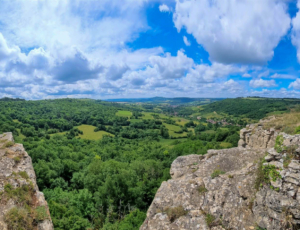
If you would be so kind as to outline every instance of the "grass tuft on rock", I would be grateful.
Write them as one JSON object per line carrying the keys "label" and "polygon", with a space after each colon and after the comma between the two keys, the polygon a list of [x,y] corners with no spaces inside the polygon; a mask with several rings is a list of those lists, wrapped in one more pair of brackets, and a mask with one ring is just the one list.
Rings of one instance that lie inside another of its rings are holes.
{"label": "grass tuft on rock", "polygon": [[11,141],[6,142],[3,146],[3,147],[9,148],[7,147],[11,147],[15,144]]}
{"label": "grass tuft on rock", "polygon": [[16,164],[20,163],[21,160],[20,157],[16,156],[18,157],[14,157],[13,160],[14,160]]}
{"label": "grass tuft on rock", "polygon": [[39,222],[45,220],[49,218],[49,217],[47,213],[46,208],[43,206],[38,206],[34,211],[34,219]]}
{"label": "grass tuft on rock", "polygon": [[214,170],[214,171],[211,175],[212,180],[213,179],[219,176],[220,175],[225,174],[225,172],[221,170],[218,169]]}
{"label": "grass tuft on rock", "polygon": [[213,227],[214,225],[215,220],[216,220],[214,216],[210,214],[206,214],[205,219],[206,223],[209,228]]}
{"label": "grass tuft on rock", "polygon": [[31,217],[27,210],[23,208],[17,208],[15,207],[11,209],[6,213],[4,218],[7,225],[8,230],[31,230],[33,229],[32,222],[33,222]]}
{"label": "grass tuft on rock", "polygon": [[208,191],[205,186],[206,185],[201,185],[201,186],[197,188],[198,192],[201,194],[202,194]]}
{"label": "grass tuft on rock", "polygon": [[28,174],[26,173],[28,172],[22,171],[18,173],[22,178],[28,180],[29,178]]}
{"label": "grass tuft on rock", "polygon": [[181,206],[177,206],[179,207],[172,207],[166,208],[166,210],[165,211],[171,223],[172,222],[173,222],[180,217],[186,215],[188,212]]}

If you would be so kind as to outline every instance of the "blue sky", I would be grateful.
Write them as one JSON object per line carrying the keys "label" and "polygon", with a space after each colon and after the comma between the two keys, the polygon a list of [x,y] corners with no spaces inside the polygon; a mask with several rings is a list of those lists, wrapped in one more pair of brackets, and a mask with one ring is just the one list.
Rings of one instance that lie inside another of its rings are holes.
{"label": "blue sky", "polygon": [[157,96],[172,97],[228,97],[251,96],[280,97],[300,97],[300,14],[298,10],[300,3],[295,0],[200,0],[124,0],[121,5],[118,0],[72,0],[0,0],[0,96],[19,97],[30,99],[39,99],[67,97],[104,99],[109,98],[132,98]]}

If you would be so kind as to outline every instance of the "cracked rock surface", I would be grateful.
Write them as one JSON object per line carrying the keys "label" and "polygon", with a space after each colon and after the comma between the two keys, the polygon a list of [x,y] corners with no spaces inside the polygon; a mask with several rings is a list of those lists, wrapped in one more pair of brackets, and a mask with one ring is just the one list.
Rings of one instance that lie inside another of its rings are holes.
{"label": "cracked rock surface", "polygon": [[[178,157],[172,164],[170,172],[172,179],[162,183],[147,213],[147,217],[139,230],[152,230],[209,229],[217,230],[226,229],[246,230],[260,228],[269,230],[290,229],[300,229],[300,164],[298,154],[300,157],[300,135],[293,136],[278,132],[273,129],[263,130],[262,125],[250,125],[240,132],[241,139],[237,148],[218,150],[209,150],[206,155],[192,155]],[[257,190],[256,186],[259,166],[262,161],[264,166],[269,165],[281,175],[267,184],[261,184]],[[278,153],[274,148],[277,135],[283,135],[284,152]],[[183,208],[185,212],[172,219],[168,210],[175,210],[179,207]],[[293,148],[293,158],[288,158],[290,148]],[[216,176],[211,176],[216,170],[220,173]],[[211,222],[208,218],[213,217]]]}

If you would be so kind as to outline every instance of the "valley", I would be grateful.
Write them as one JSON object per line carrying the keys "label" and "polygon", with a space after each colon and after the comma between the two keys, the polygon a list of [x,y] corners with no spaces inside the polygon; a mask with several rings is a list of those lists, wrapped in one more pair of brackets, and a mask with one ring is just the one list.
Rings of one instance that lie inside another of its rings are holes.
{"label": "valley", "polygon": [[289,116],[294,118],[293,126],[284,125],[280,127],[288,127],[290,134],[297,133],[299,129],[295,124],[300,122],[298,115],[300,100],[258,98],[254,100],[253,98],[222,99],[205,105],[177,104],[156,104],[136,102],[120,103],[86,99],[66,99],[31,101],[9,100],[0,100],[0,132],[12,132],[16,142],[22,143],[32,159],[39,189],[45,194],[55,229],[63,230],[72,229],[138,229],[146,218],[146,213],[161,183],[169,179],[171,163],[178,157],[193,154],[205,155],[208,149],[220,149],[236,147],[240,138],[239,131],[250,123],[254,123],[267,116],[276,114],[278,118],[270,126],[276,123],[278,129],[280,125],[275,122],[286,121],[282,116]]}

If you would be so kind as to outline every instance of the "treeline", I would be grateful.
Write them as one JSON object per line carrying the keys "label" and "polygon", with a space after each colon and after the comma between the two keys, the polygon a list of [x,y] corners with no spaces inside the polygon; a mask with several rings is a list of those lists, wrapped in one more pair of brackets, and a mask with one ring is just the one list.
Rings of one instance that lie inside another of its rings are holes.
{"label": "treeline", "polygon": [[206,106],[202,113],[210,113],[215,112],[220,113],[224,113],[238,117],[239,116],[257,120],[265,117],[269,113],[280,111],[286,111],[300,103],[300,100],[273,99],[264,98],[254,99],[256,98],[250,99],[237,98],[235,99],[228,99],[212,103]]}

